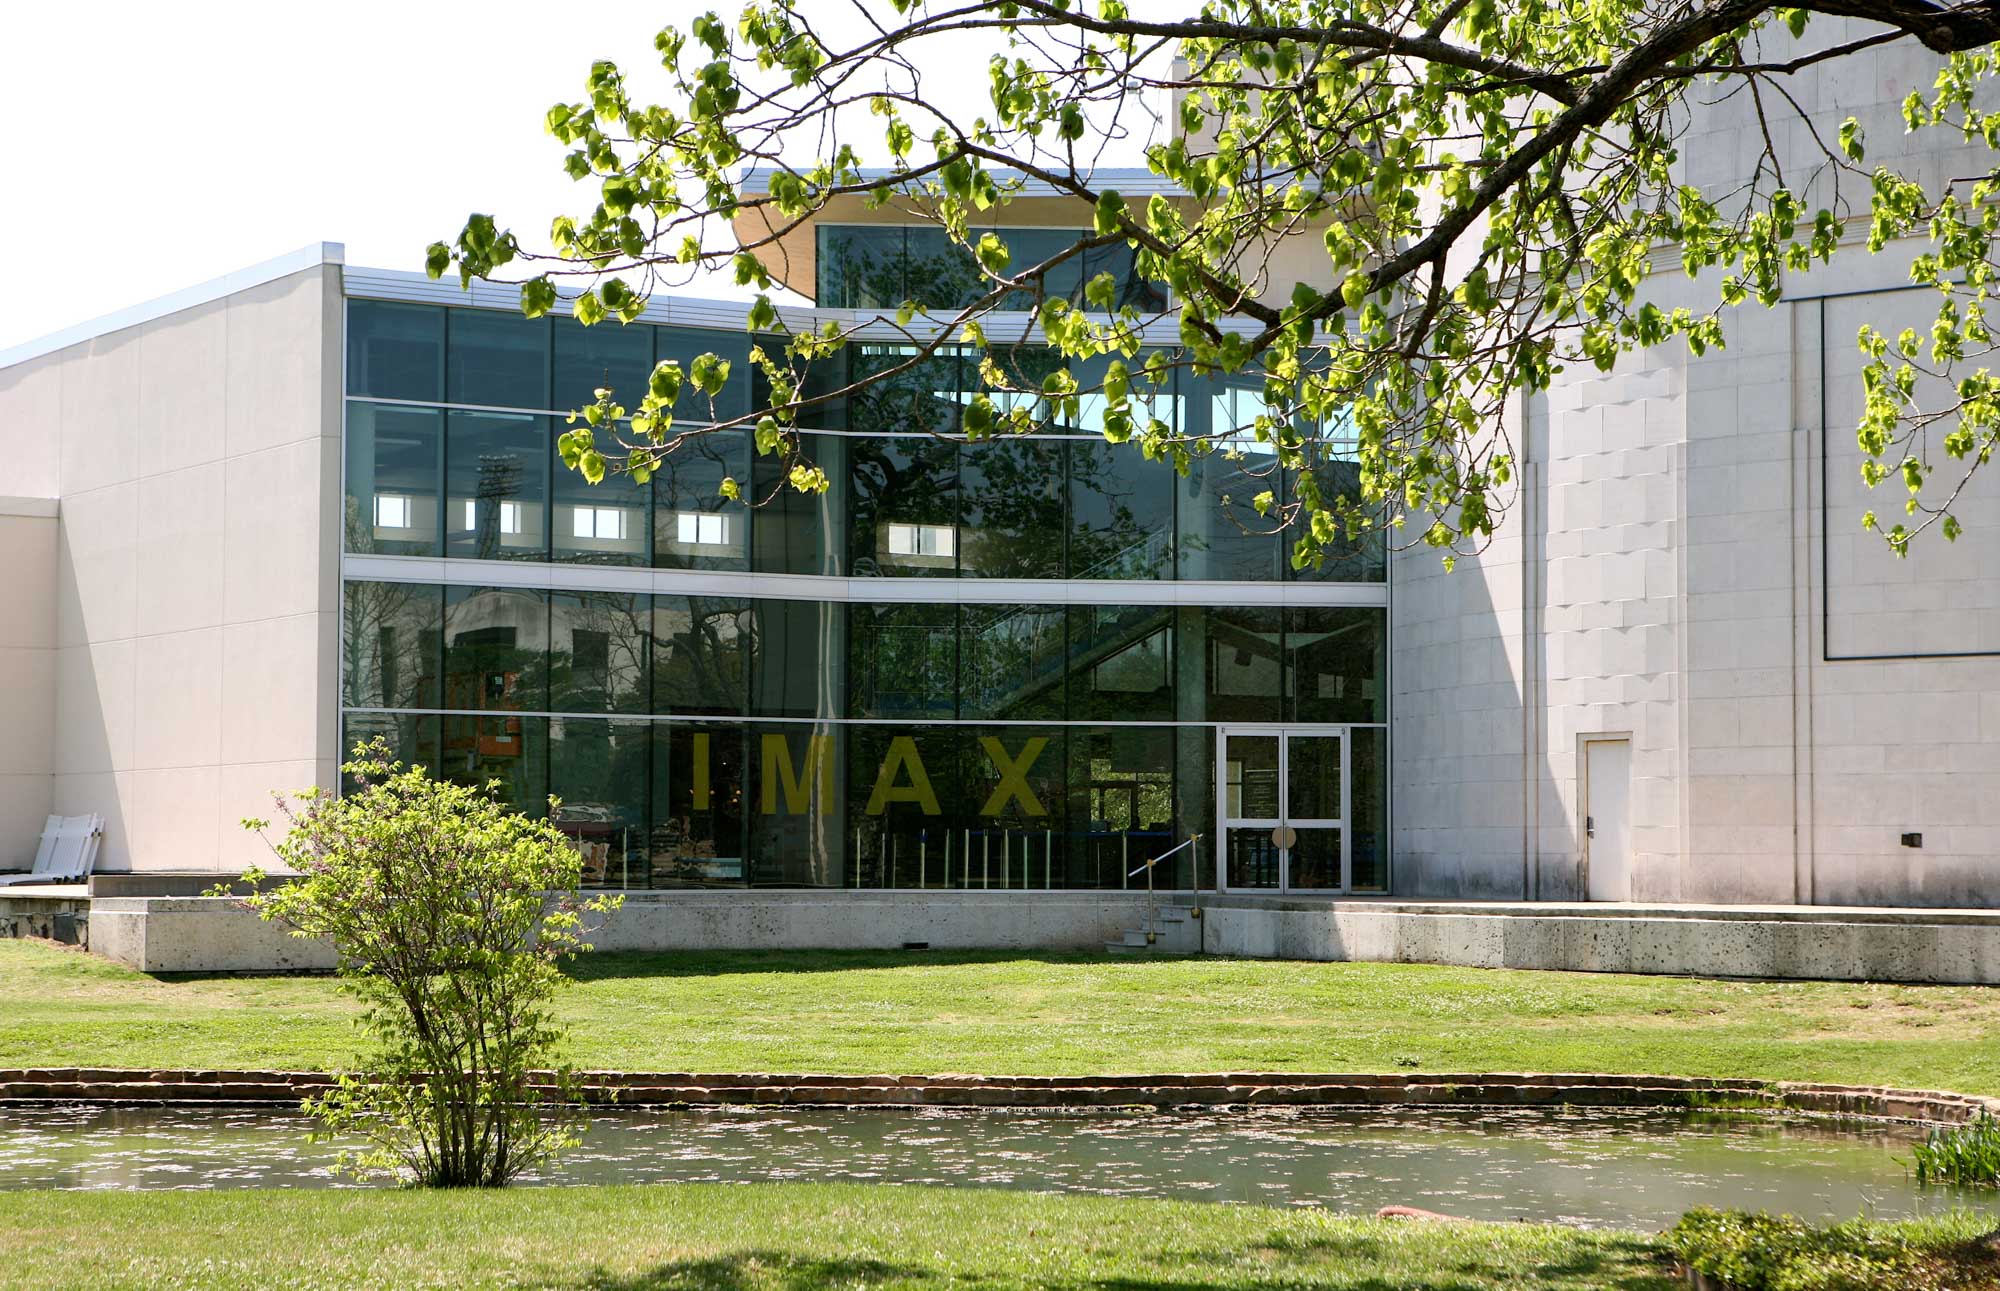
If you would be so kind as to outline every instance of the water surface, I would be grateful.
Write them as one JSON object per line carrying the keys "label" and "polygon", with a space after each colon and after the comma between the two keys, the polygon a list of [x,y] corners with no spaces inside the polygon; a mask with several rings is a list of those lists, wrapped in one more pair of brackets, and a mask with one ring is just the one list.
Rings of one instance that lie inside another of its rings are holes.
{"label": "water surface", "polygon": [[[1811,1218],[1904,1217],[1968,1206],[2000,1213],[1995,1193],[1916,1188],[1902,1162],[1917,1134],[1913,1128],[1764,1115],[1585,1109],[1281,1109],[1183,1114],[1050,1113],[1036,1110],[742,1109],[600,1111],[583,1143],[561,1166],[528,1182],[548,1184],[829,1181],[1004,1188],[1326,1208],[1352,1214],[1400,1203],[1472,1218],[1658,1229],[1696,1204],[1787,1211]],[[0,1188],[135,1189],[353,1186],[330,1170],[335,1146],[309,1143],[303,1117],[256,1108],[116,1108],[95,1105],[0,1108]]]}

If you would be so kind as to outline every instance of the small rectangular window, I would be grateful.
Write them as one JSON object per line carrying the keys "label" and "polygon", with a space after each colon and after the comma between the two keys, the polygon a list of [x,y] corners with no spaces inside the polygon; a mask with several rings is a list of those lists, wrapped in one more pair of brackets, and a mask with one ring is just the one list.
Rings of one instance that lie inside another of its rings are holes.
{"label": "small rectangular window", "polygon": [[691,546],[725,547],[733,544],[730,534],[731,516],[709,512],[677,512],[676,517],[676,537],[680,544]]}
{"label": "small rectangular window", "polygon": [[[496,506],[497,518],[497,531],[503,535],[519,535],[522,531],[522,511],[520,503],[512,501],[499,501]],[[480,499],[465,499],[464,504],[464,528],[469,531],[478,531],[481,503]]]}
{"label": "small rectangular window", "polygon": [[614,507],[577,507],[573,513],[573,538],[611,541],[624,541],[628,536],[630,512],[626,509]]}
{"label": "small rectangular window", "polygon": [[401,495],[378,494],[375,499],[375,527],[385,529],[407,530],[414,527],[412,517],[412,498]]}
{"label": "small rectangular window", "polygon": [[888,551],[891,555],[949,558],[955,555],[956,545],[954,528],[945,525],[904,524],[891,522],[886,526]]}

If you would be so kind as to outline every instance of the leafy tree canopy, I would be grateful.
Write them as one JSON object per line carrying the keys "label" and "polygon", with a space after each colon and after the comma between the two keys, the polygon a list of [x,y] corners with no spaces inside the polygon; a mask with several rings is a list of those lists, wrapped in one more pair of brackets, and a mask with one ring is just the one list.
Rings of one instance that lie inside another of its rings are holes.
{"label": "leafy tree canopy", "polygon": [[[825,488],[797,435],[819,405],[854,390],[807,376],[867,327],[915,346],[911,366],[943,344],[985,345],[1003,303],[1036,301],[1030,336],[1071,358],[1110,357],[1090,391],[1059,371],[1025,392],[1006,363],[987,362],[963,423],[973,439],[1073,418],[1080,394],[1100,395],[1105,435],[1180,467],[1227,442],[1267,439],[1291,475],[1301,562],[1338,537],[1381,527],[1453,552],[1480,545],[1498,523],[1514,461],[1503,410],[1570,364],[1609,368],[1626,351],[1676,341],[1699,353],[1723,343],[1723,307],[1778,301],[1784,273],[1912,237],[1921,243],[1913,278],[1940,291],[1929,334],[1863,332],[1867,405],[1859,433],[1869,483],[1900,479],[1902,517],[1876,526],[1898,550],[1933,523],[1955,537],[1951,501],[2000,435],[2000,382],[1978,363],[1994,344],[1985,317],[2000,210],[1992,173],[1932,185],[1868,160],[1860,123],[1811,119],[1789,89],[1807,69],[1901,42],[1940,54],[1936,84],[1904,105],[1908,126],[1993,146],[2000,119],[1986,108],[2000,8],[1987,0],[1216,0],[1169,17],[1153,0],[848,0],[759,0],[728,21],[710,12],[654,41],[670,89],[660,102],[639,102],[616,62],[594,64],[583,100],[551,107],[546,122],[594,204],[554,222],[543,254],[484,214],[428,253],[433,276],[516,278],[529,316],[567,304],[581,322],[637,318],[651,294],[719,269],[758,292],[746,318],[768,394],[747,417],[760,452],[786,455],[791,488]],[[773,300],[779,242],[838,200],[893,206],[948,230],[983,275],[971,304],[933,312],[911,302],[860,324],[798,323]],[[564,459],[593,480],[620,468],[644,477],[691,433],[689,405],[721,390],[727,369],[710,357],[655,369],[647,391],[602,393],[563,441]],[[1696,96],[1753,95],[1766,142],[1756,169],[1715,192],[1688,183],[1679,150]],[[1256,423],[1189,437],[1145,395],[1176,370],[1262,373],[1268,389]],[[1089,233],[1057,252],[1019,257],[993,230],[1030,191],[1072,197]],[[1041,288],[1094,247],[1132,247],[1139,274],[1171,291],[1164,312],[1119,303],[1109,274],[1093,276],[1078,304]],[[1322,496],[1308,467],[1335,425],[1360,468],[1353,496]],[[1713,286],[1699,307],[1659,308],[1643,285],[1661,256]],[[976,114],[953,109],[926,87],[964,74],[966,41],[981,43],[989,92]],[[1099,159],[1129,145],[1161,181],[1122,193]],[[1177,118],[1141,138],[1135,104],[1172,95]],[[1775,143],[1786,116],[1806,120],[1810,166]],[[1273,248],[1309,247],[1311,274]]]}

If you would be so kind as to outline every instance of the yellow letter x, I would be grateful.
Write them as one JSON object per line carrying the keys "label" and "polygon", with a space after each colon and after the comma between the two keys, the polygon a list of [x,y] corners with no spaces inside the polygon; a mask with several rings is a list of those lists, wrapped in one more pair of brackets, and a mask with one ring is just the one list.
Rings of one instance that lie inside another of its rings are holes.
{"label": "yellow letter x", "polygon": [[1046,811],[1025,778],[1048,741],[1043,737],[1030,738],[1024,745],[1018,758],[1011,759],[997,738],[981,737],[980,742],[1001,778],[979,813],[993,818],[1001,815],[1010,799],[1019,798],[1024,813],[1033,816],[1046,816]]}

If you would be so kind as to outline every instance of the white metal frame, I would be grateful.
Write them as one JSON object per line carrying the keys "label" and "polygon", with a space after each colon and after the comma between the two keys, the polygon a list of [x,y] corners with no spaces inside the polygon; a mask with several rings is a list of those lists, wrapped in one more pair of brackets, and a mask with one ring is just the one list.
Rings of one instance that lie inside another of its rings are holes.
{"label": "white metal frame", "polygon": [[[1349,893],[1352,889],[1352,832],[1346,821],[1352,800],[1351,771],[1351,726],[1343,724],[1263,724],[1221,724],[1216,727],[1215,753],[1216,830],[1215,853],[1217,890],[1223,892],[1293,892],[1290,871],[1291,847],[1279,848],[1279,880],[1276,889],[1232,885],[1228,871],[1230,830],[1274,830],[1285,825],[1297,829],[1339,829],[1340,867],[1338,889],[1300,889],[1304,891]],[[1290,742],[1298,737],[1339,739],[1339,818],[1292,818],[1289,814]],[[1232,736],[1275,737],[1278,751],[1277,816],[1272,818],[1232,816],[1229,809],[1228,741]]]}

